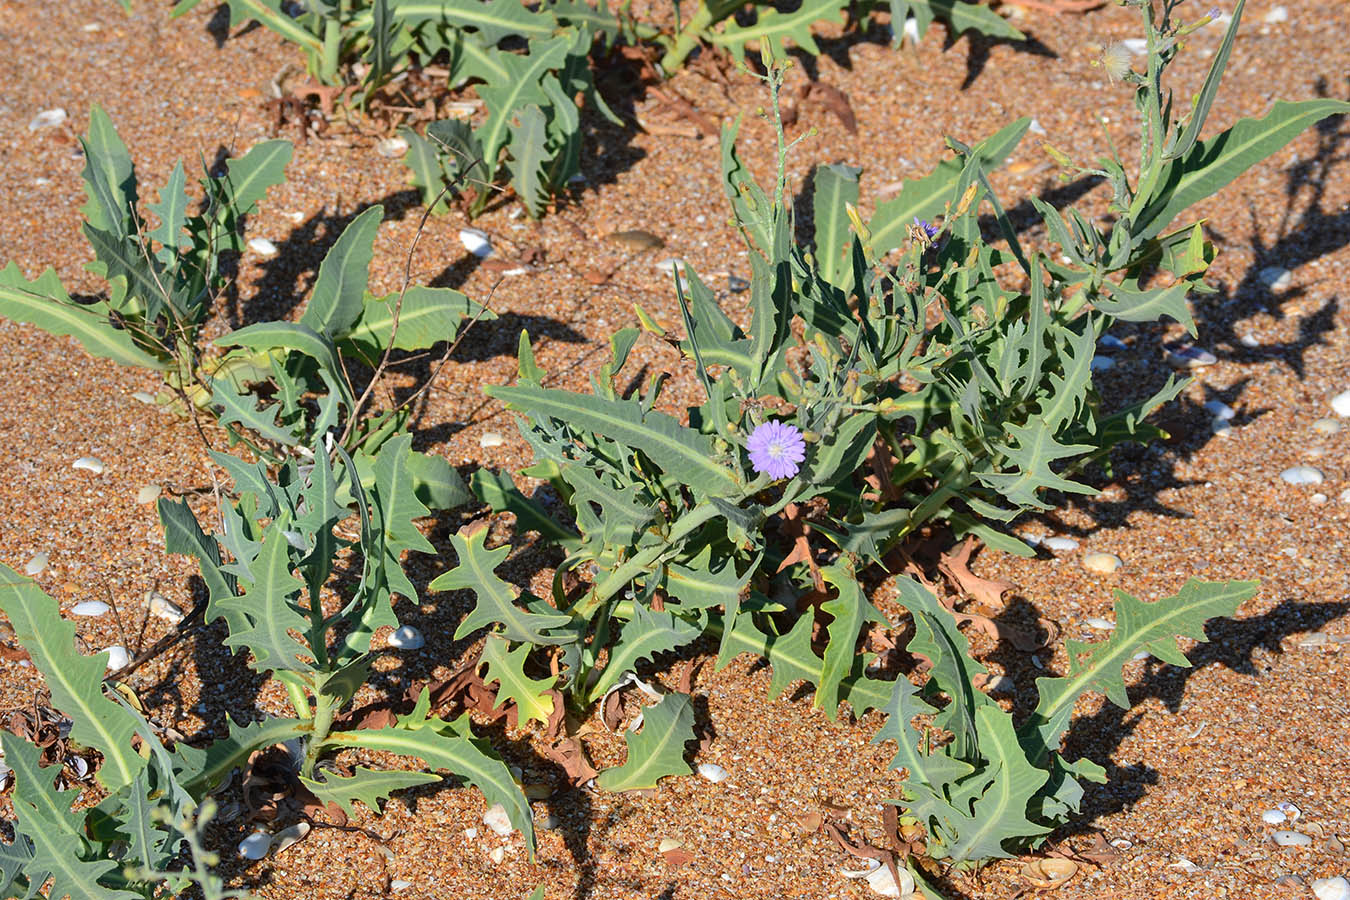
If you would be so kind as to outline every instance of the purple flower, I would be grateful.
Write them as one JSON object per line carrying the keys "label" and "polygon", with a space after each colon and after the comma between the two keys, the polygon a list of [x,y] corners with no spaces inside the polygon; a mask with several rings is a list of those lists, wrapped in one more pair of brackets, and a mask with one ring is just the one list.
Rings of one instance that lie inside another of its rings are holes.
{"label": "purple flower", "polygon": [[927,221],[914,217],[914,225],[924,232],[930,241],[935,238],[940,230],[938,226]]}
{"label": "purple flower", "polygon": [[805,457],[805,444],[801,432],[794,426],[776,421],[768,421],[758,426],[751,434],[747,443],[751,463],[756,473],[767,473],[775,480],[796,476]]}

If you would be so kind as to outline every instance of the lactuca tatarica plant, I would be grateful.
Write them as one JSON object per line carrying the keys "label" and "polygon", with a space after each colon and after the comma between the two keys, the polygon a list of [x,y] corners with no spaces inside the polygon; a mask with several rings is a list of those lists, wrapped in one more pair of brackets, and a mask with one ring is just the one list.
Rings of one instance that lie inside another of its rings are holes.
{"label": "lactuca tatarica plant", "polygon": [[[744,327],[730,317],[692,268],[676,278],[682,320],[677,328],[639,310],[642,328],[677,346],[691,364],[704,402],[676,416],[661,406],[664,371],[628,394],[620,377],[641,332],[628,328],[613,335],[609,362],[592,377],[589,394],[550,387],[522,338],[517,384],[488,390],[516,413],[535,460],[523,474],[547,480],[568,511],[562,517],[524,496],[508,477],[480,471],[473,479],[478,495],[563,549],[549,600],[512,591],[491,571],[507,555],[476,539],[456,541],[458,565],[435,586],[474,589],[479,603],[464,629],[489,626],[501,639],[553,655],[559,683],[577,707],[586,709],[640,664],[710,633],[718,638],[720,663],[743,651],[768,657],[775,696],[796,680],[815,685],[814,703],[832,715],[842,699],[856,711],[884,707],[895,687],[864,676],[865,659],[855,651],[862,629],[885,621],[863,592],[858,577],[926,523],[937,521],[1010,552],[1030,552],[1003,528],[1022,511],[1049,508],[1053,492],[1089,492],[1076,473],[1123,440],[1146,440],[1157,434],[1143,419],[1185,386],[1174,378],[1152,397],[1107,405],[1093,388],[1092,357],[1096,339],[1117,319],[1139,322],[1170,316],[1193,329],[1186,293],[1199,290],[1214,252],[1197,227],[1166,231],[1175,216],[1280,148],[1312,122],[1350,107],[1335,100],[1282,103],[1203,142],[1198,139],[1243,10],[1241,2],[1191,111],[1175,121],[1160,76],[1188,26],[1140,5],[1153,53],[1148,74],[1130,78],[1143,119],[1145,151],[1133,178],[1118,159],[1101,164],[1115,191],[1112,225],[1041,207],[1064,254],[1024,248],[986,178],[1026,131],[1025,119],[972,147],[950,140],[956,157],[909,186],[865,222],[857,211],[856,170],[817,170],[815,247],[799,246],[785,202],[787,141],[779,124],[779,177],[770,191],[756,184],[736,155],[734,126],[723,135],[723,169],[728,194],[750,251],[751,295]],[[1007,787],[999,772],[1041,771],[1026,797],[998,802],[1021,817],[1004,834],[963,843],[964,823],[927,821],[933,855],[966,865],[1034,841],[1073,808],[1077,782],[1055,755],[1063,720],[1035,739],[1007,741],[1011,721],[979,729],[965,645],[937,640],[933,662],[958,672],[933,681],[971,725],[952,755],[969,768],[947,766],[939,793],[965,773],[984,772],[955,806]],[[1192,637],[1205,618],[1232,610],[1250,587],[1195,586],[1139,615]],[[1096,657],[1096,675],[1072,682],[1073,689],[1099,689],[1115,650]],[[985,238],[977,216],[990,213],[1003,243]],[[1022,286],[995,273],[1006,265],[1021,270]],[[1167,271],[1171,283],[1154,288],[1146,273]],[[782,72],[770,67],[775,97]]]}
{"label": "lactuca tatarica plant", "polygon": [[[371,394],[393,352],[425,349],[453,340],[466,324],[493,314],[455,290],[409,285],[379,298],[368,291],[368,271],[384,209],[377,204],[359,213],[340,235],[321,264],[300,321],[264,321],[244,325],[207,344],[202,333],[210,318],[221,313],[222,259],[244,250],[243,223],[272,186],[280,183],[293,149],[287,141],[265,141],[226,163],[222,174],[202,173],[200,202],[195,213],[180,161],[159,193],[159,202],[144,205],[159,222],[152,228],[141,208],[135,166],[106,113],[95,106],[82,144],[86,157],[83,231],[96,256],[87,268],[107,282],[107,293],[87,303],[72,299],[50,268],[35,280],[27,281],[13,261],[0,273],[0,315],[76,339],[92,355],[161,373],[167,390],[160,400],[186,413],[212,414],[231,438],[274,464],[306,451],[319,436],[334,430],[342,446],[370,472],[383,444],[405,430],[412,412],[408,403],[372,412]],[[445,460],[415,452],[408,463],[425,501],[437,508],[451,508],[469,499],[459,475]],[[372,372],[365,384],[353,379]]]}

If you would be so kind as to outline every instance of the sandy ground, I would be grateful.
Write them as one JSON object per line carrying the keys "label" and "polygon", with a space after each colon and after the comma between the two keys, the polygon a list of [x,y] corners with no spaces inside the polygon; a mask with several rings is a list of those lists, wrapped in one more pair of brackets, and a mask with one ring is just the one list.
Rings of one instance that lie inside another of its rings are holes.
{"label": "sandy ground", "polygon": [[[1084,849],[1096,831],[1128,845],[1117,862],[1081,873],[1057,898],[1311,897],[1292,880],[1350,874],[1350,858],[1325,846],[1325,837],[1350,838],[1347,672],[1336,637],[1347,637],[1348,433],[1315,432],[1333,395],[1350,387],[1350,333],[1341,297],[1350,260],[1349,126],[1336,120],[1311,131],[1196,210],[1221,252],[1210,279],[1220,292],[1195,302],[1201,344],[1220,358],[1161,419],[1173,438],[1156,448],[1122,450],[1099,496],[1018,524],[1019,532],[1075,536],[1081,550],[1027,561],[983,551],[977,570],[1015,583],[1008,616],[1054,620],[1067,638],[1091,636],[1086,617],[1108,615],[1112,589],[1159,598],[1191,577],[1262,579],[1261,592],[1231,621],[1213,622],[1191,670],[1132,663],[1130,712],[1085,701],[1067,747],[1107,765],[1110,783],[1090,789],[1084,817],[1056,837]],[[832,723],[800,694],[769,702],[767,671],[745,657],[718,674],[703,666],[694,686],[719,735],[699,760],[724,765],[730,780],[670,779],[649,797],[556,791],[535,810],[558,818],[530,864],[519,842],[488,833],[476,792],[445,788],[416,791],[357,823],[382,837],[322,828],[281,856],[233,870],[262,897],[379,897],[391,878],[410,882],[398,897],[518,898],[544,883],[547,898],[864,898],[867,886],[838,876],[853,864],[821,832],[804,833],[795,818],[825,805],[846,807],[856,834],[878,842],[881,799],[898,793],[886,748],[868,744],[880,718]],[[79,232],[82,165],[70,127],[30,132],[37,111],[63,106],[78,132],[95,102],[108,110],[137,161],[144,198],[180,157],[212,159],[270,136],[267,85],[296,55],[259,28],[223,41],[209,6],[170,23],[166,4],[140,2],[129,17],[107,0],[1,3],[0,261],[15,260],[30,277],[52,265],[72,291],[98,291]],[[479,386],[511,380],[519,329],[528,328],[541,364],[562,386],[581,387],[613,330],[633,323],[633,301],[670,322],[678,311],[657,260],[685,258],[740,311],[746,296],[726,293],[728,275],[748,276],[748,263],[726,220],[713,141],[600,129],[587,150],[577,201],[535,226],[504,204],[478,221],[503,249],[543,247],[547,262],[533,275],[504,279],[490,300],[502,318],[473,332],[446,368],[415,424],[418,443],[462,466],[519,467],[526,447]],[[0,487],[7,510],[0,559],[17,568],[39,550],[52,558],[38,582],[64,604],[111,597],[121,615],[75,620],[90,649],[150,640],[168,626],[139,613],[147,590],[190,606],[189,563],[165,555],[154,507],[135,503],[139,487],[158,484],[170,495],[209,488],[204,447],[192,425],[133,400],[132,391],[156,389],[152,377],[88,357],[72,342],[0,319]],[[1085,161],[1106,150],[1096,113],[1128,157],[1133,127],[1126,94],[1090,66],[1102,42],[1134,35],[1132,13],[1111,6],[1079,17],[1027,13],[1017,24],[1036,38],[1029,49],[963,38],[944,52],[940,27],[916,51],[894,52],[876,34],[824,42],[818,77],[849,93],[860,129],[849,136],[823,106],[804,104],[797,129],[820,128],[791,159],[794,185],[818,162],[862,164],[864,206],[942,158],[942,134],[975,140],[1019,115],[1034,115],[1058,148]],[[298,309],[324,250],[358,210],[385,202],[373,287],[392,290],[421,211],[399,164],[373,152],[377,134],[342,127],[305,144],[248,229],[282,249],[275,259],[244,255],[238,296],[212,328]],[[1284,99],[1348,95],[1350,5],[1288,0],[1286,20],[1267,23],[1270,0],[1253,0],[1210,129]],[[137,672],[132,684],[158,713],[188,735],[220,732],[224,715],[281,708],[283,693],[240,672],[210,632]],[[402,614],[429,636],[424,650],[382,660],[373,692],[450,669],[466,648],[449,640],[465,601],[435,593]],[[486,297],[498,278],[462,249],[459,213],[431,221],[414,264],[414,278]],[[1162,345],[1177,327],[1117,328],[1131,347],[1102,379],[1103,392],[1129,394],[1163,378]],[[1036,141],[1029,138],[994,182],[1007,206],[1031,192],[1067,200]],[[735,75],[729,89],[688,70],[673,85],[716,120],[765,102],[751,80]],[[1063,667],[1062,648],[1033,657],[983,643],[986,662],[1017,680],[1016,708],[1030,709],[1037,670]],[[950,881],[948,896],[986,900],[1015,894],[1017,860]],[[1259,814],[1280,800],[1298,805],[1312,848],[1275,847]],[[522,733],[483,729],[535,783],[563,783]],[[1218,30],[1202,32],[1177,68],[1179,95],[1197,89]],[[679,128],[689,126],[658,103],[609,88],[617,108]],[[604,235],[638,227],[662,236],[667,248],[631,257]],[[4,662],[3,703],[28,703],[37,684],[32,671]],[[750,115],[741,152],[767,175],[771,131]],[[1215,437],[1200,404],[1216,398],[1238,410],[1230,437]],[[1110,577],[1084,571],[1078,557],[1091,549],[1119,554],[1126,565]],[[1321,468],[1325,485],[1290,487],[1278,473],[1300,463]],[[663,837],[682,841],[696,861],[672,869],[656,851]],[[1255,274],[1273,264],[1293,270],[1292,285],[1272,294]],[[418,556],[410,567],[420,587],[448,565],[443,557]],[[426,523],[438,551],[463,518],[454,513]],[[618,759],[623,743],[611,735],[589,743],[597,761]],[[215,834],[228,857],[244,826],[236,822]],[[639,362],[671,364],[662,348],[643,341]],[[107,464],[97,477],[70,464],[90,454]],[[596,286],[582,275],[616,267],[612,279]],[[502,446],[480,448],[485,432],[504,434]],[[1099,208],[1100,188],[1078,202]]]}

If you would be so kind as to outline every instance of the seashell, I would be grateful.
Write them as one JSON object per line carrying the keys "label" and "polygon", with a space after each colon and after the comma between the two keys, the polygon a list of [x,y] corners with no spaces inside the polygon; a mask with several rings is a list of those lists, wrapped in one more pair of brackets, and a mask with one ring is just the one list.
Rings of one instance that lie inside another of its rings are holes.
{"label": "seashell", "polygon": [[1350,389],[1337,395],[1331,399],[1330,403],[1334,412],[1341,417],[1350,417]]}
{"label": "seashell", "polygon": [[505,442],[503,436],[499,433],[490,431],[483,433],[479,440],[480,447],[485,448],[490,448],[502,446]]}
{"label": "seashell", "polygon": [[1320,434],[1329,435],[1338,433],[1342,430],[1342,426],[1337,420],[1330,418],[1321,418],[1313,422],[1312,428]]}
{"label": "seashell", "polygon": [[146,405],[157,405],[157,400],[153,395],[145,391],[138,391],[131,393],[132,398]]}
{"label": "seashell", "polygon": [[1103,552],[1092,552],[1084,555],[1082,559],[1082,566],[1087,570],[1103,574],[1110,574],[1115,572],[1123,566],[1123,561],[1116,555]]}
{"label": "seashell", "polygon": [[81,469],[89,471],[94,474],[101,474],[104,470],[104,463],[97,457],[88,456],[79,458],[73,462],[72,467],[76,469]]}
{"label": "seashell", "polygon": [[990,694],[1012,694],[1015,690],[1015,681],[1005,673],[992,678],[986,683],[985,688],[986,692]]}
{"label": "seashell", "polygon": [[1101,351],[1108,353],[1112,353],[1124,351],[1128,349],[1128,345],[1122,340],[1110,334],[1104,334],[1098,341],[1098,346]]}
{"label": "seashell", "polygon": [[540,830],[545,831],[556,830],[559,826],[559,821],[557,817],[551,814],[546,814],[539,822],[536,827]]}
{"label": "seashell", "polygon": [[859,879],[867,877],[881,867],[881,861],[872,857],[867,860],[864,868],[857,870],[840,869],[839,874],[848,879]]}
{"label": "seashell", "polygon": [[1233,419],[1236,414],[1232,407],[1222,401],[1216,400],[1210,400],[1203,403],[1203,408],[1215,418],[1227,421]]}
{"label": "seashell", "polygon": [[378,155],[391,159],[396,159],[402,157],[407,151],[409,146],[406,140],[400,137],[395,136],[381,140],[375,144],[375,149]]}
{"label": "seashell", "polygon": [[897,872],[900,879],[898,883],[886,866],[879,866],[865,878],[872,891],[881,896],[897,898],[906,897],[913,894],[915,890],[915,883],[912,875],[907,868],[897,866]]}
{"label": "seashell", "polygon": [[478,834],[477,828],[470,828],[464,830],[464,835],[467,841],[475,840]]}
{"label": "seashell", "polygon": [[1085,623],[1091,627],[1102,630],[1113,630],[1116,626],[1114,622],[1104,618],[1095,616],[1085,618]]}
{"label": "seashell", "polygon": [[394,631],[388,638],[388,645],[397,649],[412,650],[421,648],[425,643],[424,637],[420,631],[411,625],[403,625]]}
{"label": "seashell", "polygon": [[1288,830],[1279,830],[1272,833],[1272,839],[1278,846],[1296,847],[1307,846],[1312,843],[1312,838],[1308,835],[1299,832]]}
{"label": "seashell", "polygon": [[69,759],[68,761],[77,779],[82,779],[89,773],[90,769],[88,762],[83,757],[76,756]]}
{"label": "seashell", "polygon": [[53,108],[41,111],[28,123],[28,130],[33,131],[40,130],[61,125],[67,120],[67,112],[62,108]]}
{"label": "seashell", "polygon": [[702,763],[697,766],[697,771],[698,775],[706,780],[715,784],[726,780],[729,776],[729,772],[721,766],[710,763]]}
{"label": "seashell", "polygon": [[637,229],[616,232],[606,235],[607,239],[631,251],[636,252],[659,249],[665,246],[665,242],[661,237],[644,230]]}
{"label": "seashell", "polygon": [[1320,484],[1324,482],[1324,475],[1319,469],[1309,466],[1296,466],[1283,470],[1280,474],[1281,479],[1287,483],[1295,485]]}
{"label": "seashell", "polygon": [[464,228],[459,231],[459,237],[462,244],[470,253],[481,259],[485,259],[492,255],[493,248],[488,235],[479,229],[469,228]]}
{"label": "seashell", "polygon": [[498,803],[494,805],[485,812],[482,818],[482,822],[497,835],[502,836],[510,835],[514,829],[502,804]]}
{"label": "seashell", "polygon": [[1030,122],[1028,127],[1031,132],[1038,135],[1044,136],[1048,133],[1042,124],[1035,118],[1033,117]]}
{"label": "seashell", "polygon": [[1280,5],[1271,9],[1265,16],[1263,21],[1268,24],[1276,24],[1286,22],[1290,16],[1286,6]]}
{"label": "seashell", "polygon": [[1242,335],[1239,339],[1239,343],[1248,348],[1256,348],[1260,346],[1260,340],[1254,335],[1249,333]]}
{"label": "seashell", "polygon": [[158,499],[162,491],[160,485],[148,485],[139,487],[136,498],[136,502],[143,505],[153,503]]}
{"label": "seashell", "polygon": [[1282,801],[1274,805],[1275,809],[1285,814],[1290,822],[1296,822],[1302,815],[1300,808],[1294,804],[1286,801]]}
{"label": "seashell", "polygon": [[1213,365],[1217,362],[1217,357],[1209,351],[1199,347],[1188,345],[1174,348],[1170,348],[1166,351],[1165,360],[1169,366],[1180,369],[1197,368]]}
{"label": "seashell", "polygon": [[1215,436],[1225,438],[1231,437],[1234,431],[1230,423],[1225,419],[1216,417],[1211,420],[1210,425],[1211,431]]}
{"label": "seashell", "polygon": [[677,849],[683,846],[682,842],[669,838],[667,838],[660,841],[658,848],[659,853],[664,854],[672,850]]}
{"label": "seashell", "polygon": [[301,821],[277,833],[273,840],[273,855],[279,854],[305,838],[311,830],[309,822]]}
{"label": "seashell", "polygon": [[1273,825],[1278,825],[1282,824],[1286,821],[1287,817],[1284,812],[1277,809],[1268,809],[1262,813],[1262,819],[1266,824]]}
{"label": "seashell", "polygon": [[49,554],[45,551],[34,554],[30,559],[25,566],[25,573],[29,576],[35,576],[44,571],[48,564],[49,560]]}
{"label": "seashell", "polygon": [[728,289],[734,293],[740,293],[749,289],[750,285],[749,281],[734,275],[728,274]]}
{"label": "seashell", "polygon": [[551,786],[547,784],[529,784],[524,786],[522,792],[528,801],[539,801],[547,799],[551,796],[553,792]]}
{"label": "seashell", "polygon": [[101,601],[83,601],[75,605],[71,610],[71,615],[82,617],[95,617],[104,615],[112,609],[109,605]]}
{"label": "seashell", "polygon": [[251,860],[259,860],[264,858],[270,849],[272,838],[266,832],[259,830],[250,835],[238,844],[238,853],[240,857]]}
{"label": "seashell", "polygon": [[1312,890],[1317,900],[1350,900],[1350,881],[1341,876],[1313,880]]}
{"label": "seashell", "polygon": [[1258,273],[1258,279],[1268,288],[1272,290],[1282,290],[1290,286],[1292,282],[1292,274],[1288,269],[1278,266],[1272,266],[1261,269]]}
{"label": "seashell", "polygon": [[1053,552],[1069,552],[1077,549],[1079,545],[1078,541],[1067,537],[1054,536],[1041,539],[1040,545]]}
{"label": "seashell", "polygon": [[128,651],[123,647],[119,645],[111,645],[103,650],[110,655],[107,664],[107,669],[111,672],[116,672],[126,667],[130,662],[130,657]]}
{"label": "seashell", "polygon": [[1175,868],[1190,874],[1194,874],[1203,871],[1202,867],[1197,865],[1185,857],[1179,857],[1176,862],[1169,864],[1168,868]]}
{"label": "seashell", "polygon": [[1070,860],[1058,858],[1034,859],[1021,869],[1021,877],[1038,889],[1050,889],[1059,887],[1072,878],[1078,871],[1078,865]]}
{"label": "seashell", "polygon": [[1090,370],[1093,372],[1099,372],[1106,371],[1114,367],[1116,363],[1112,357],[1099,355],[1093,357],[1090,362]]}
{"label": "seashell", "polygon": [[265,238],[259,237],[251,238],[247,243],[247,247],[254,252],[266,258],[269,258],[277,255],[279,251],[275,244],[271,241]]}
{"label": "seashell", "polygon": [[1133,848],[1133,843],[1127,839],[1121,838],[1117,838],[1110,841],[1111,846],[1120,850],[1128,850]]}
{"label": "seashell", "polygon": [[183,611],[177,606],[157,592],[148,592],[145,598],[147,606],[152,614],[173,624],[181,622],[184,617]]}
{"label": "seashell", "polygon": [[493,863],[499,865],[503,862],[505,855],[505,846],[499,846],[492,849],[489,853],[489,857]]}
{"label": "seashell", "polygon": [[394,892],[401,892],[412,886],[413,882],[401,879],[395,879],[390,882],[390,889]]}

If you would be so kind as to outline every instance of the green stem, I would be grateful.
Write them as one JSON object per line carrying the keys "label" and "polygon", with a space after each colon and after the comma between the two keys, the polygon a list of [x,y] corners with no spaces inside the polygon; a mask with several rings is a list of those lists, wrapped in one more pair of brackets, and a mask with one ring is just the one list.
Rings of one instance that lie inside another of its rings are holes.
{"label": "green stem", "polygon": [[306,754],[301,770],[301,775],[307,778],[312,777],[314,766],[330,731],[337,708],[337,699],[321,692],[316,692],[312,731],[306,746]]}
{"label": "green stem", "polygon": [[667,53],[663,56],[659,64],[664,75],[668,77],[683,64],[686,59],[700,43],[702,36],[714,22],[714,12],[705,0],[698,7],[687,26],[680,29]]}

